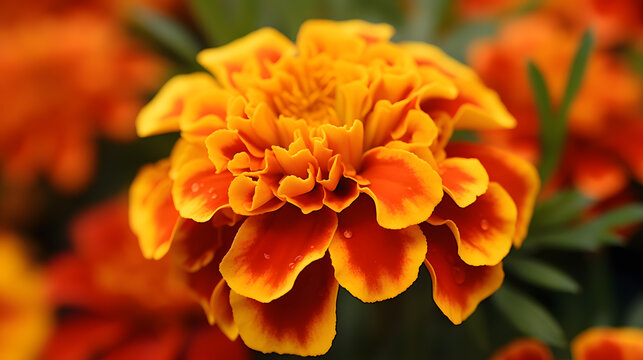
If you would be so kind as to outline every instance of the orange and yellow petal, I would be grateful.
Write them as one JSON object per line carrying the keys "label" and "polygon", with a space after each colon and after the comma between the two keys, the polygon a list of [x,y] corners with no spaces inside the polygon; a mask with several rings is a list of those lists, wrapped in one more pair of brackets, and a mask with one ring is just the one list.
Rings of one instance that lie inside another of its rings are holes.
{"label": "orange and yellow petal", "polygon": [[239,328],[239,333],[245,344],[251,348],[265,353],[272,352],[294,354],[304,356],[311,356],[324,354],[329,350],[336,333],[336,308],[338,284],[334,277],[330,260],[327,256],[312,263],[302,271],[291,290],[282,297],[269,303],[262,303],[234,292],[230,296],[230,301],[235,321]]}
{"label": "orange and yellow petal", "polygon": [[421,225],[426,237],[428,246],[425,263],[432,277],[433,291],[433,299],[442,312],[455,324],[459,324],[474,312],[479,303],[491,295],[502,285],[504,274],[501,264],[490,266],[471,266],[462,261],[458,255],[457,243],[450,229],[446,226],[434,226],[426,224]]}
{"label": "orange and yellow petal", "polygon": [[374,199],[377,213],[377,221],[382,227],[390,229],[402,229],[423,222],[431,216],[434,208],[443,197],[442,183],[439,175],[430,165],[412,153],[402,150],[379,147],[366,152],[363,158],[359,176],[368,181],[368,185],[362,186],[362,190]]}
{"label": "orange and yellow petal", "polygon": [[448,158],[439,164],[439,173],[442,179],[444,190],[458,206],[463,208],[475,202],[476,198],[486,192],[489,184],[489,177],[485,169],[477,159],[471,158],[454,158]]}
{"label": "orange and yellow petal", "polygon": [[487,171],[490,180],[499,183],[509,194],[513,200],[518,210],[517,215],[516,231],[513,237],[513,246],[520,247],[527,234],[535,203],[540,187],[540,182],[538,174],[534,166],[518,156],[507,151],[490,146],[475,144],[456,143],[448,145],[447,150],[448,156],[469,157],[475,157],[480,161]]}
{"label": "orange and yellow petal", "polygon": [[516,218],[516,207],[508,193],[497,183],[491,182],[486,193],[482,195],[472,204],[465,208],[461,208],[450,199],[445,198],[436,209],[433,216],[428,221],[433,225],[440,225],[445,224],[452,230],[458,245],[458,255],[467,264],[477,266],[498,264],[509,252],[515,230]]}
{"label": "orange and yellow petal", "polygon": [[143,255],[147,258],[159,259],[165,255],[170,248],[173,231],[180,215],[174,205],[171,192],[172,182],[169,176],[170,165],[168,160],[163,160],[155,164],[148,165],[140,170],[130,188],[129,201],[129,216],[131,229],[138,238]]}
{"label": "orange and yellow petal", "polygon": [[643,330],[636,328],[591,328],[578,335],[572,342],[572,355],[574,360],[600,360],[604,359],[617,360],[639,360],[643,359]]}
{"label": "orange and yellow petal", "polygon": [[172,244],[177,262],[189,272],[195,272],[211,262],[216,252],[223,244],[220,234],[224,231],[234,231],[235,228],[225,227],[215,228],[211,222],[200,223],[189,219],[180,218],[175,227],[173,235]]}
{"label": "orange and yellow petal", "polygon": [[230,296],[231,290],[223,278],[221,279],[215,288],[212,294],[210,304],[213,318],[212,318],[221,331],[231,340],[235,340],[239,335],[238,328],[235,322],[230,304]]}
{"label": "orange and yellow petal", "polygon": [[424,260],[426,252],[426,240],[419,226],[415,225],[399,230],[394,230],[382,228],[375,219],[375,209],[372,202],[368,197],[362,196],[347,209],[339,214],[339,223],[329,250],[337,281],[354,296],[365,302],[373,302],[393,298],[407,289],[417,278],[419,269]]}
{"label": "orange and yellow petal", "polygon": [[290,290],[300,272],[312,262],[324,256],[337,227],[337,217],[334,212],[326,208],[305,215],[297,207],[287,205],[276,211],[247,218],[238,231],[231,248],[220,264],[220,271],[230,287],[238,294],[262,302],[269,302],[282,296]]}
{"label": "orange and yellow petal", "polygon": [[262,28],[228,44],[217,48],[203,50],[197,57],[198,62],[209,71],[215,75],[217,79],[226,88],[241,86],[236,80],[236,74],[242,72],[249,72],[260,77],[267,77],[269,73],[269,67],[283,57],[293,54],[295,49],[293,44],[282,34],[271,28]]}
{"label": "orange and yellow petal", "polygon": [[140,112],[136,120],[137,134],[142,137],[171,132],[179,131],[179,121],[185,107],[187,99],[203,91],[214,89],[218,87],[213,77],[206,73],[192,73],[194,74],[181,75],[175,76],[164,85],[152,101],[145,106]]}
{"label": "orange and yellow petal", "polygon": [[231,92],[225,90],[220,88],[207,88],[185,99],[185,105],[180,117],[179,122],[182,138],[195,142],[201,142],[209,135],[216,130],[226,128],[227,103],[231,96]]}
{"label": "orange and yellow petal", "polygon": [[38,358],[38,354],[48,337],[50,332],[53,318],[52,310],[47,297],[44,278],[41,271],[32,260],[28,251],[23,245],[24,240],[0,228],[0,262],[2,269],[0,273],[0,359],[25,360]]}
{"label": "orange and yellow petal", "polygon": [[380,42],[386,41],[393,35],[394,30],[390,25],[384,24],[373,24],[358,20],[353,20],[340,22],[336,22],[327,20],[310,20],[301,25],[297,38],[297,46],[300,53],[305,57],[317,55],[322,53],[333,58],[350,58],[354,61],[363,52],[367,45]]}
{"label": "orange and yellow petal", "polygon": [[490,360],[554,360],[553,354],[547,345],[537,339],[527,338],[522,338],[514,341],[495,352],[492,356]]}
{"label": "orange and yellow petal", "polygon": [[172,186],[172,195],[176,208],[182,217],[191,219],[198,222],[204,222],[210,220],[217,211],[224,208],[229,207],[228,190],[234,177],[230,172],[216,173],[214,165],[206,158],[192,160],[183,166],[180,170]]}

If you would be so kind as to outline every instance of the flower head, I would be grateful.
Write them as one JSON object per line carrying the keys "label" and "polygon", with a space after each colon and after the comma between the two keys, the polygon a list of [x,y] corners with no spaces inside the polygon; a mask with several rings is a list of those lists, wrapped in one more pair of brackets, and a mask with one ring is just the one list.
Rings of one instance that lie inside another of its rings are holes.
{"label": "flower head", "polygon": [[44,175],[59,189],[67,191],[77,190],[86,185],[93,173],[96,138],[102,136],[117,140],[131,139],[134,135],[134,119],[142,104],[141,97],[158,83],[161,75],[161,61],[143,50],[119,28],[120,23],[110,17],[95,11],[69,11],[61,14],[30,17],[14,23],[3,23],[0,33],[0,106],[4,110],[0,127],[0,174],[9,186],[24,186],[35,181],[40,175]]}
{"label": "flower head", "polygon": [[536,171],[521,159],[493,148],[470,144],[448,144],[454,129],[495,129],[513,126],[515,122],[493,92],[484,87],[473,72],[430,45],[419,43],[391,44],[392,27],[361,22],[310,21],[302,25],[295,45],[273,29],[261,29],[223,47],[202,51],[197,59],[212,74],[200,73],[178,76],[168,82],[138,117],[137,128],[141,137],[168,131],[182,131],[170,158],[142,169],[131,188],[130,219],[146,256],[160,258],[169,250],[183,254],[186,270],[207,282],[202,300],[211,321],[219,324],[231,337],[239,334],[248,346],[263,351],[309,355],[326,353],[335,334],[335,307],[338,284],[363,301],[372,302],[395,297],[413,283],[423,262],[433,275],[435,302],[454,323],[460,323],[503,282],[502,261],[513,243],[518,247],[524,238],[538,185]]}

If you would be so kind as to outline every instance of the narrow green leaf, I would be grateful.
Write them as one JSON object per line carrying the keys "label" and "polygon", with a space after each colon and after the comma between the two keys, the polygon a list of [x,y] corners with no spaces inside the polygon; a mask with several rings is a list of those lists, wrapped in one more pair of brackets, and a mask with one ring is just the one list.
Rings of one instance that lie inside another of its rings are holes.
{"label": "narrow green leaf", "polygon": [[538,111],[541,124],[541,153],[540,176],[543,183],[547,180],[557,165],[563,148],[567,116],[572,103],[580,87],[593,44],[593,35],[588,31],[583,37],[570,69],[568,81],[564,95],[558,111],[554,110],[548,92],[545,80],[542,74],[533,62],[528,62],[528,74]]}
{"label": "narrow green leaf", "polygon": [[556,166],[562,146],[562,139],[559,139],[562,130],[557,128],[565,125],[556,122],[556,118],[553,111],[549,94],[545,80],[542,74],[536,65],[530,61],[527,68],[529,78],[541,125],[541,139],[542,157],[539,171],[543,184]]}
{"label": "narrow green leaf", "polygon": [[518,278],[531,284],[548,289],[553,290],[572,293],[576,293],[581,289],[576,281],[568,275],[559,269],[549,264],[533,259],[517,258],[507,259],[504,264],[507,271]]}
{"label": "narrow green leaf", "polygon": [[142,31],[154,41],[167,50],[174,54],[179,59],[189,66],[196,66],[196,55],[200,49],[199,42],[188,31],[175,21],[149,8],[142,5],[137,5],[131,7],[130,16],[130,21],[136,28]]}
{"label": "narrow green leaf", "polygon": [[567,343],[562,329],[558,323],[548,311],[540,304],[526,295],[512,288],[507,285],[503,285],[492,297],[492,301],[496,307],[507,319],[511,323],[520,331],[526,335],[537,338],[548,344],[559,347],[566,347]]}
{"label": "narrow green leaf", "polygon": [[592,33],[588,31],[584,34],[572,64],[570,71],[566,89],[561,104],[559,112],[558,111],[560,121],[564,121],[567,117],[569,110],[574,99],[580,88],[590,54],[593,46],[594,40]]}
{"label": "narrow green leaf", "polygon": [[584,196],[576,190],[567,190],[558,193],[543,203],[536,205],[531,223],[532,230],[547,228],[564,225],[579,218],[583,211],[589,208],[594,202],[593,200]]}
{"label": "narrow green leaf", "polygon": [[563,228],[536,232],[529,235],[524,244],[524,248],[528,249],[541,248],[553,248],[567,250],[572,250],[593,251],[605,245],[620,245],[620,238],[612,232],[615,228],[638,223],[643,221],[643,204],[634,204],[611,210],[588,222],[572,228]]}

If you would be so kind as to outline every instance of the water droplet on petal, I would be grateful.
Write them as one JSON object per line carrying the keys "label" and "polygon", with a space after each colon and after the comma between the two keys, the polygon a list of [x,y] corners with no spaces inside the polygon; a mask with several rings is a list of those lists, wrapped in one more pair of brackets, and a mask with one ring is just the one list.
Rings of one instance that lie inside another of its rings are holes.
{"label": "water droplet on petal", "polygon": [[288,268],[291,270],[293,270],[295,266],[295,264],[296,263],[293,262],[289,263]]}
{"label": "water droplet on petal", "polygon": [[485,231],[489,229],[489,224],[488,220],[484,219],[483,218],[480,222],[480,225],[481,229]]}
{"label": "water droplet on petal", "polygon": [[348,230],[344,230],[343,233],[344,238],[348,239],[352,238],[353,234],[352,231]]}
{"label": "water droplet on petal", "polygon": [[311,250],[315,249],[315,247],[316,246],[312,245],[310,247]]}
{"label": "water droplet on petal", "polygon": [[211,194],[210,198],[213,200],[217,199],[218,195],[216,193],[212,193],[214,194]]}
{"label": "water droplet on petal", "polygon": [[298,262],[302,260],[303,258],[303,256],[299,255],[294,258],[294,262]]}
{"label": "water droplet on petal", "polygon": [[454,265],[452,268],[452,274],[454,281],[457,285],[461,285],[465,282],[466,278],[466,275],[465,270],[462,266],[462,265],[457,264],[459,265]]}
{"label": "water droplet on petal", "polygon": [[192,192],[196,192],[199,191],[200,187],[200,184],[198,183],[193,183],[191,186],[191,188]]}
{"label": "water droplet on petal", "polygon": [[270,255],[266,253],[263,254],[264,258],[264,259],[268,260],[270,259]]}
{"label": "water droplet on petal", "polygon": [[212,187],[211,186],[208,190],[208,193],[211,194],[216,190]]}

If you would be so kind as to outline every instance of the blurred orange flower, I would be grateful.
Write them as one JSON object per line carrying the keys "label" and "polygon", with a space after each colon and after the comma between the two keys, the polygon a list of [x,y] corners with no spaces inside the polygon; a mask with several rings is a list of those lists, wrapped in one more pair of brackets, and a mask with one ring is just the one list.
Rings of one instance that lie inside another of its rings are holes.
{"label": "blurred orange flower", "polygon": [[433,276],[433,297],[442,311],[457,325],[470,315],[479,302],[499,288],[504,276],[501,262],[513,244],[519,247],[525,235],[538,187],[537,175],[532,166],[517,157],[494,148],[470,144],[448,144],[454,129],[492,129],[512,127],[515,122],[493,92],[485,88],[473,72],[432,46],[422,43],[391,44],[392,27],[359,22],[308,21],[301,26],[296,45],[274,30],[265,28],[220,48],[204,50],[197,60],[217,78],[203,72],[171,78],[139,116],[136,127],[140,136],[180,130],[182,136],[169,159],[142,169],[130,190],[130,220],[146,257],[161,258],[171,249],[181,255],[199,291],[211,322],[217,323],[233,339],[238,333],[248,346],[261,351],[313,355],[327,352],[335,335],[337,285],[367,303],[395,297],[414,283],[423,262]]}
{"label": "blurred orange flower", "polygon": [[46,301],[44,282],[40,270],[32,262],[23,246],[20,239],[4,230],[0,230],[0,358],[6,360],[26,360],[35,359],[42,347],[51,328],[51,310]]}
{"label": "blurred orange flower", "polygon": [[592,328],[577,336],[572,343],[572,355],[574,360],[592,360],[599,359],[622,360],[638,360],[643,359],[643,330],[635,328]]}
{"label": "blurred orange flower", "polygon": [[49,265],[48,282],[53,303],[67,310],[58,323],[44,353],[43,359],[89,359],[98,356],[111,359],[177,359],[183,353],[190,360],[211,358],[217,356],[228,359],[249,359],[249,352],[239,341],[231,342],[215,327],[210,326],[198,316],[198,306],[185,286],[182,273],[175,264],[174,260],[168,257],[160,261],[154,261],[143,258],[128,225],[127,202],[125,198],[117,198],[88,211],[75,220],[71,230],[74,251],[57,256]]}
{"label": "blurred orange flower", "polygon": [[497,351],[491,356],[491,360],[553,360],[554,358],[551,351],[547,345],[536,339],[528,338],[515,340]]}
{"label": "blurred orange flower", "polygon": [[553,13],[557,16],[563,18],[568,25],[577,28],[592,28],[596,33],[600,46],[613,46],[626,43],[633,43],[637,46],[643,46],[643,3],[639,0],[570,0],[564,1],[550,0],[545,2],[544,10]]}
{"label": "blurred orange flower", "polygon": [[[572,342],[572,360],[636,360],[643,359],[643,330],[632,328],[607,328],[595,327],[587,330],[578,335]],[[526,338],[513,341],[492,355],[491,360],[554,360],[553,354],[548,346],[535,339]]]}
{"label": "blurred orange flower", "polygon": [[[606,51],[597,50],[591,56],[581,89],[570,110],[566,150],[553,183],[556,187],[572,183],[586,195],[602,200],[621,192],[628,185],[630,176],[643,182],[643,143],[639,139],[643,137],[643,115],[640,108],[643,89],[635,74],[617,57]],[[580,37],[580,32],[564,26],[558,19],[546,14],[536,14],[513,21],[503,27],[498,37],[478,42],[472,49],[469,59],[472,65],[490,87],[497,90],[510,111],[519,120],[516,128],[509,131],[488,132],[483,136],[490,142],[503,145],[533,162],[538,162],[540,149],[537,113],[528,79],[525,65],[528,59],[532,59],[544,74],[554,104],[561,101],[570,65]]]}
{"label": "blurred orange flower", "polygon": [[125,34],[121,24],[96,12],[84,11],[69,11],[55,16],[44,15],[2,25],[0,33],[0,107],[4,110],[0,127],[0,172],[3,180],[10,186],[28,186],[40,175],[45,175],[59,190],[72,191],[82,188],[92,176],[94,166],[96,139],[101,136],[117,140],[133,139],[134,132],[134,118],[142,104],[142,97],[161,81],[162,61],[145,51]]}

